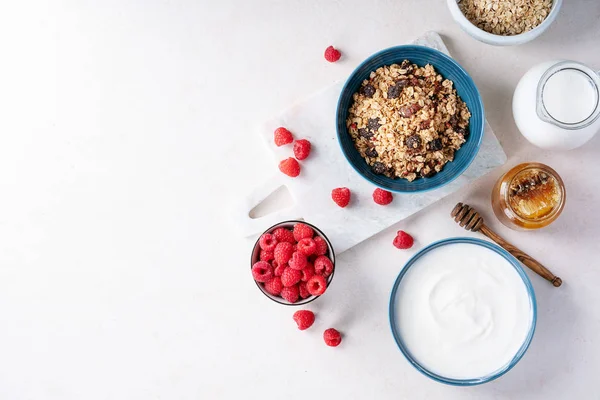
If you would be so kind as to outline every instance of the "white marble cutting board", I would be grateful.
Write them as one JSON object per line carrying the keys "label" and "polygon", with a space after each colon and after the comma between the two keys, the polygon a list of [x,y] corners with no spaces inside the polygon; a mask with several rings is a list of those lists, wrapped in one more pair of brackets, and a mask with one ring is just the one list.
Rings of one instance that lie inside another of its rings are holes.
{"label": "white marble cutting board", "polygon": [[[506,156],[487,121],[481,148],[474,161],[460,177],[442,188],[421,194],[394,194],[394,201],[388,206],[376,205],[372,199],[372,192],[376,187],[357,174],[347,162],[337,142],[335,123],[337,101],[344,82],[339,82],[295,105],[261,126],[259,132],[274,158],[274,175],[258,186],[235,207],[233,214],[234,221],[243,235],[248,236],[261,233],[273,224],[289,219],[303,219],[322,229],[331,241],[338,254],[352,247],[464,186],[506,162]],[[273,142],[273,131],[280,126],[288,127],[296,139],[306,138],[313,144],[310,156],[301,163],[301,175],[295,178],[288,177],[276,170],[279,161],[293,156],[292,145],[276,147]],[[286,186],[294,199],[294,205],[286,209],[255,219],[249,216],[250,211],[281,186]],[[348,207],[340,208],[331,199],[331,190],[337,187],[348,187],[352,192],[352,201]],[[449,54],[440,36],[433,32],[428,32],[413,43],[432,47]]]}

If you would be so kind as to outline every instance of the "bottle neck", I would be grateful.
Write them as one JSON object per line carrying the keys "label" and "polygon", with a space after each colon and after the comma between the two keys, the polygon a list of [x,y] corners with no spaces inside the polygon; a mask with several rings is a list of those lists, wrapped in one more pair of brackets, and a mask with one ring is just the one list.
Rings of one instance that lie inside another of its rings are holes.
{"label": "bottle neck", "polygon": [[[544,121],[557,126],[563,129],[572,130],[582,129],[594,123],[600,116],[600,75],[588,67],[580,63],[572,61],[561,61],[548,69],[542,76],[538,84],[536,98],[536,110],[539,118]],[[566,118],[564,113],[558,112],[557,107],[571,108],[572,113]],[[574,83],[579,84],[579,88],[570,86]],[[568,82],[569,78],[576,77],[575,81]]]}

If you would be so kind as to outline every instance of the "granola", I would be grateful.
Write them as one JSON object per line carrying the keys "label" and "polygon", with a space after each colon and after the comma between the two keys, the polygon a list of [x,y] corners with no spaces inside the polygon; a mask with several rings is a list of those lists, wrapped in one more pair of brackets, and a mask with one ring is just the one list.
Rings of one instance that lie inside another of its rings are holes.
{"label": "granola", "polygon": [[455,151],[459,149],[468,137],[468,128],[470,113],[466,105],[457,94],[452,81],[445,79],[429,64],[421,68],[405,59],[400,65],[396,64],[381,67],[371,73],[369,79],[363,82],[358,92],[353,95],[353,100],[346,123],[356,148],[374,172],[393,178],[402,178],[412,181],[418,177],[430,177],[441,171],[445,164],[453,160]]}
{"label": "granola", "polygon": [[459,7],[463,13],[474,25],[487,32],[494,34],[506,36],[517,35],[528,31],[534,28],[543,22],[549,14],[552,7],[552,0],[460,0],[458,3]]}

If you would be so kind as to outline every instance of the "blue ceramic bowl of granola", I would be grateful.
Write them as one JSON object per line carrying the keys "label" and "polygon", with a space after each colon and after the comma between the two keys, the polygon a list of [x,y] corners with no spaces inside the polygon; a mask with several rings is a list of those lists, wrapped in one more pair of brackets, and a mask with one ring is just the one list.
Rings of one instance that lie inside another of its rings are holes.
{"label": "blue ceramic bowl of granola", "polygon": [[[337,136],[341,149],[347,160],[357,173],[373,184],[385,190],[403,193],[416,193],[437,189],[449,183],[457,178],[465,171],[475,158],[481,145],[484,131],[485,119],[483,103],[479,92],[471,77],[456,61],[443,53],[431,48],[415,45],[402,45],[381,51],[369,57],[354,70],[346,82],[339,97],[337,108],[336,122]],[[411,182],[405,179],[388,177],[382,174],[376,174],[359,153],[348,130],[346,122],[349,115],[349,109],[353,102],[353,96],[360,88],[363,81],[369,79],[370,73],[383,66],[394,64],[400,64],[405,59],[419,66],[431,64],[442,77],[452,81],[459,97],[465,102],[471,114],[465,143],[455,152],[453,161],[447,162],[441,171],[430,177],[419,177]]]}

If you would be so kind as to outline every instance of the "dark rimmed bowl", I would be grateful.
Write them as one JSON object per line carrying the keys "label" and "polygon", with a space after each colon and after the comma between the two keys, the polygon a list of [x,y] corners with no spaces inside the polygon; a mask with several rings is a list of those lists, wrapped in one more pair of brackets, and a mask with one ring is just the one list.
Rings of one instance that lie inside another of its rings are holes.
{"label": "dark rimmed bowl", "polygon": [[[464,172],[474,159],[479,150],[484,133],[485,119],[483,103],[478,90],[468,73],[453,59],[441,52],[428,47],[413,45],[403,45],[381,51],[369,57],[355,69],[346,82],[339,97],[336,115],[336,125],[338,140],[343,153],[350,164],[358,174],[376,186],[389,191],[404,193],[414,193],[423,192],[439,188],[454,180]],[[430,64],[446,79],[452,80],[459,96],[466,104],[471,114],[468,139],[455,154],[454,161],[448,162],[440,172],[429,178],[418,178],[411,182],[404,179],[393,179],[374,173],[356,149],[346,126],[349,109],[353,101],[353,94],[358,91],[363,81],[369,78],[370,73],[380,67],[401,62],[406,59],[420,66]]]}
{"label": "dark rimmed bowl", "polygon": [[[254,245],[251,256],[250,269],[257,262],[259,261],[260,251],[259,240],[262,235],[266,233],[271,233],[277,228],[281,227],[289,229],[293,229],[293,226],[298,223],[302,223],[311,227],[314,231],[316,236],[319,236],[326,241],[328,248],[328,253],[326,254],[332,262],[333,266],[333,270],[331,274],[327,279],[327,290],[330,286],[335,272],[335,255],[333,247],[326,235],[317,227],[305,221],[293,220],[281,222],[270,227],[261,234]],[[264,287],[260,283],[255,281],[257,286],[266,297],[275,302],[283,305],[292,306],[298,306],[307,304],[322,296],[311,296],[305,299],[300,299],[294,303],[290,303],[281,297],[272,295],[265,291]]]}

